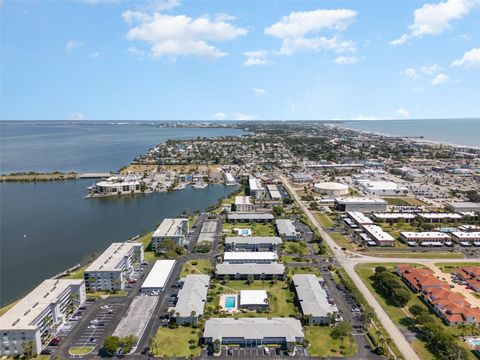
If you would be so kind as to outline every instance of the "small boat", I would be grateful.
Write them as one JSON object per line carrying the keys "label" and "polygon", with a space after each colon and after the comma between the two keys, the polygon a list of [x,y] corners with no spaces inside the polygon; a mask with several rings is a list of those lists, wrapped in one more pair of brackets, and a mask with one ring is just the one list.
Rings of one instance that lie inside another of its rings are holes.
{"label": "small boat", "polygon": [[207,187],[208,185],[208,184],[202,181],[197,181],[193,186],[194,189],[203,189]]}

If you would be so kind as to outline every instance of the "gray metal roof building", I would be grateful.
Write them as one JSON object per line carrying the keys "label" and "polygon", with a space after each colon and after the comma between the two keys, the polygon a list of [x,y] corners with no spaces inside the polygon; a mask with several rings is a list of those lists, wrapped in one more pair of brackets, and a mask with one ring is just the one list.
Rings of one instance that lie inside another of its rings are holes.
{"label": "gray metal roof building", "polygon": [[279,219],[275,221],[277,229],[277,230],[280,236],[287,240],[293,240],[298,239],[300,234],[297,231],[292,221],[288,219]]}
{"label": "gray metal roof building", "polygon": [[225,242],[225,244],[259,244],[257,245],[263,244],[267,244],[278,245],[282,243],[282,239],[279,237],[254,237],[256,236],[248,237],[243,237],[239,236],[241,237],[226,237]]}
{"label": "gray metal roof building", "polygon": [[325,291],[319,283],[322,279],[312,274],[299,274],[292,277],[292,278],[296,291],[298,299],[304,315],[309,315],[312,317],[311,322],[316,323],[327,323],[331,321],[329,315],[339,311],[336,306],[328,302],[328,297]]}
{"label": "gray metal roof building", "polygon": [[178,317],[183,318],[190,318],[193,310],[195,312],[197,317],[203,315],[207,294],[210,278],[208,275],[189,275],[179,280],[184,284],[178,294],[178,300],[176,306],[168,310],[174,310],[176,315],[178,312]]}
{"label": "gray metal roof building", "polygon": [[229,213],[228,216],[228,220],[231,221],[271,221],[275,218],[274,217],[271,213],[242,213],[237,212],[233,213]]}
{"label": "gray metal roof building", "polygon": [[274,275],[283,276],[286,267],[282,264],[273,262],[272,263],[266,264],[244,263],[246,264],[232,264],[224,263],[216,265],[216,274],[222,276],[226,275],[233,276],[238,274],[241,275],[270,275],[270,276]]}
{"label": "gray metal roof building", "polygon": [[296,342],[302,341],[304,337],[302,326],[299,320],[292,318],[242,318],[238,319],[230,318],[213,318],[206,321],[203,337],[207,343],[213,342],[217,339],[226,344],[244,344],[248,346],[255,346],[260,344]]}

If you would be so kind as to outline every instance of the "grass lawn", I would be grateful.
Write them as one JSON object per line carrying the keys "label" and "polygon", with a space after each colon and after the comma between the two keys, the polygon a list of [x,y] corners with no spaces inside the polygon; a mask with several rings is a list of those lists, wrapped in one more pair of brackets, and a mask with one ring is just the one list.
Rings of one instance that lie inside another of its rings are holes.
{"label": "grass lawn", "polygon": [[315,212],[314,215],[315,217],[322,227],[326,228],[330,228],[334,227],[334,223],[326,214]]}
{"label": "grass lawn", "polygon": [[455,263],[435,263],[434,265],[438,267],[442,272],[449,273],[454,269],[458,267],[467,266],[480,266],[480,262],[476,263],[461,262],[457,262]]}
{"label": "grass lawn", "polygon": [[389,252],[371,251],[367,255],[378,257],[398,258],[427,259],[463,259],[464,255],[460,253],[454,252],[402,252],[404,251]]}
{"label": "grass lawn", "polygon": [[[243,313],[240,312],[235,314],[236,317],[293,317],[300,314],[294,303],[294,293],[290,291],[286,282],[287,281],[280,281],[274,282],[257,280],[250,284],[247,284],[246,281],[240,280],[231,280],[223,285],[218,282],[213,286],[210,287],[208,296],[212,300],[207,302],[207,309],[213,311],[219,304],[219,300],[220,294],[237,292],[241,290],[267,290],[269,297],[270,307],[270,311],[266,313],[252,311]],[[234,316],[228,314],[225,316]]]}
{"label": "grass lawn", "polygon": [[151,232],[136,240],[138,242],[143,243],[144,251],[144,258],[146,262],[152,262],[156,260],[157,260],[157,258],[156,254],[152,251],[151,250],[150,246],[153,233],[154,232]]}
{"label": "grass lawn", "polygon": [[295,262],[293,263],[300,262],[310,262],[310,259],[302,257],[303,256],[296,256],[282,255],[281,258],[281,262],[285,264]]}
{"label": "grass lawn", "polygon": [[332,329],[331,327],[323,326],[304,326],[305,337],[310,343],[308,350],[310,356],[326,356],[330,357],[347,356],[352,356],[356,354],[358,349],[356,343],[354,342],[350,345],[349,341],[345,338],[343,348],[340,340],[335,340],[331,338],[330,333]]}
{"label": "grass lawn", "polygon": [[90,298],[96,298],[96,299],[104,297],[125,297],[128,295],[128,291],[124,290],[120,291],[116,291],[115,293],[111,292],[102,291],[90,292],[87,293],[87,297]]}
{"label": "grass lawn", "polygon": [[406,198],[388,197],[382,198],[387,201],[388,205],[404,206],[408,206],[411,205],[409,201],[408,202]]}
{"label": "grass lawn", "polygon": [[295,266],[297,267],[287,267],[287,273],[288,277],[291,277],[292,275],[299,274],[314,274],[318,276],[320,276],[321,275],[319,269],[315,267],[299,267]]}
{"label": "grass lawn", "polygon": [[[199,339],[201,330],[183,326],[179,326],[178,328],[174,329],[163,327],[160,328],[155,336],[151,346],[154,356],[159,357],[180,357],[185,358],[192,355],[195,357],[200,355]],[[190,346],[196,346],[190,350]]]}
{"label": "grass lawn", "polygon": [[186,262],[183,266],[179,277],[183,277],[190,274],[209,274],[209,272],[211,268],[211,264],[209,260],[207,259],[196,259]]}
{"label": "grass lawn", "polygon": [[285,241],[283,244],[283,251],[286,253],[293,254],[306,255],[310,253],[310,250],[307,245],[303,242]]}
{"label": "grass lawn", "polygon": [[86,355],[94,351],[95,347],[91,346],[89,347],[71,347],[69,350],[70,355]]}
{"label": "grass lawn", "polygon": [[70,272],[70,274],[62,278],[65,279],[83,279],[84,277],[84,272],[86,268],[89,265],[84,265],[86,266],[81,267],[76,270],[72,272]]}
{"label": "grass lawn", "polygon": [[355,243],[352,243],[348,241],[347,237],[342,234],[338,232],[333,232],[329,234],[339,247],[343,248],[343,247],[350,251],[355,251],[357,246]]}
{"label": "grass lawn", "polygon": [[223,230],[226,230],[227,236],[235,236],[238,234],[232,230],[235,228],[240,229],[249,228],[252,232],[252,236],[276,236],[275,230],[273,224],[269,223],[223,223]]}

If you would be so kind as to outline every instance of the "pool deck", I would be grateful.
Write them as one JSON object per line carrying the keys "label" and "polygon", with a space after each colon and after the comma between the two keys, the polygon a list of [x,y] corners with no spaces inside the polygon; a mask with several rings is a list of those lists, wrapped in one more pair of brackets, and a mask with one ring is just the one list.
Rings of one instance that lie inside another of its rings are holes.
{"label": "pool deck", "polygon": [[[222,310],[229,313],[235,313],[239,311],[238,308],[238,294],[233,293],[229,293],[227,294],[222,294],[221,293],[219,301],[221,303],[219,304],[221,309]],[[226,298],[228,298],[229,297],[235,297],[235,306],[231,308],[227,307],[226,306]]]}

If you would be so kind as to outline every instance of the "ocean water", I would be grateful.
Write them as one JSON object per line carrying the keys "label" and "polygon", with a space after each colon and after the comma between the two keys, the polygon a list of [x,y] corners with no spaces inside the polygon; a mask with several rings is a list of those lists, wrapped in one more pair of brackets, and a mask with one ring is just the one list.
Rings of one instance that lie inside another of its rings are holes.
{"label": "ocean water", "polygon": [[440,119],[418,120],[389,120],[367,121],[354,121],[343,122],[337,125],[341,127],[388,135],[409,136],[423,136],[426,140],[470,147],[480,147],[480,118],[475,119]]}
{"label": "ocean water", "polygon": [[13,172],[28,171],[48,172],[55,171],[98,172],[116,171],[150,148],[169,139],[185,139],[208,136],[241,135],[243,131],[236,129],[212,128],[161,128],[153,126],[126,125],[109,125],[92,121],[73,124],[62,122],[47,123],[35,122],[0,122],[0,173],[5,174]]}

